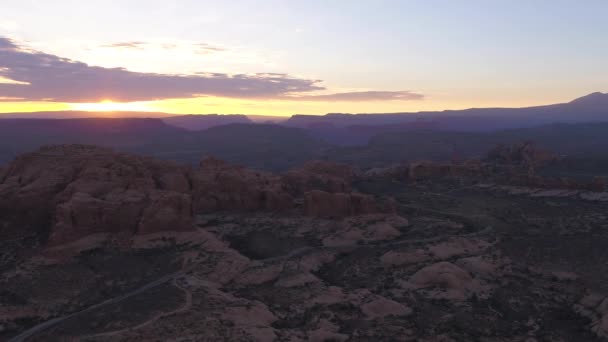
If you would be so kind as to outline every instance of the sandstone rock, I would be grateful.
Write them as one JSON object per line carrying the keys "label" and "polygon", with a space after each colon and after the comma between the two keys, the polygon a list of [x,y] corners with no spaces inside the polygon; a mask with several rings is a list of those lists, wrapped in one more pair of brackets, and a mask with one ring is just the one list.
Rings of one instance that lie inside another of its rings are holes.
{"label": "sandstone rock", "polygon": [[143,211],[141,219],[138,228],[138,234],[145,234],[163,231],[179,231],[192,230],[193,225],[192,204],[190,195],[174,192],[164,191],[162,192],[155,192],[151,193],[149,199],[150,203]]}
{"label": "sandstone rock", "polygon": [[361,307],[362,312],[369,318],[372,319],[381,318],[392,315],[398,316],[402,316],[411,314],[412,310],[408,307],[402,304],[392,300],[382,297],[380,297],[364,304]]}
{"label": "sandstone rock", "polygon": [[240,285],[257,285],[271,281],[277,279],[283,270],[283,264],[274,264],[271,265],[253,268],[249,268],[235,279],[235,282]]}
{"label": "sandstone rock", "polygon": [[[179,191],[188,191],[187,169],[171,163],[148,158],[113,152],[109,149],[79,145],[46,146],[35,152],[23,155],[10,164],[5,178],[0,189],[0,212],[17,212],[14,222],[26,226],[30,223],[47,230],[39,233],[43,236],[48,235],[48,244],[55,246],[77,240],[91,234],[102,233],[123,233],[136,234],[140,231],[147,232],[162,230],[182,230],[191,229],[191,207],[188,194]],[[20,210],[29,212],[29,219],[19,215]]]}
{"label": "sandstone rock", "polygon": [[415,264],[429,260],[431,257],[428,253],[421,249],[418,249],[413,251],[406,251],[402,252],[398,251],[390,251],[381,256],[380,260],[383,265],[390,266],[397,266]]}
{"label": "sandstone rock", "polygon": [[495,261],[482,256],[474,256],[460,259],[456,262],[457,265],[474,274],[477,275],[490,278],[494,276],[499,266],[499,263]]}
{"label": "sandstone rock", "polygon": [[393,239],[401,235],[401,233],[393,224],[402,225],[408,221],[402,218],[400,219],[395,215],[372,214],[374,215],[365,215],[353,216],[346,218],[331,226],[328,232],[330,235],[323,238],[323,245],[328,246],[354,245],[361,242],[368,242],[381,241]]}
{"label": "sandstone rock", "polygon": [[326,320],[321,320],[319,328],[308,333],[308,337],[307,341],[315,342],[338,341],[345,341],[349,339],[349,335],[338,333],[339,327]]}
{"label": "sandstone rock", "polygon": [[334,163],[325,161],[310,161],[305,164],[299,169],[292,170],[283,175],[282,180],[287,190],[293,195],[304,193],[313,190],[319,190],[329,192],[351,192],[351,184],[354,178],[354,173],[351,167],[347,165]]}
{"label": "sandstone rock", "polygon": [[305,194],[304,201],[304,211],[306,215],[318,217],[342,217],[346,216],[368,214],[382,211],[381,210],[372,196],[355,193],[331,193],[318,190],[314,190]]}
{"label": "sandstone rock", "polygon": [[[307,215],[319,217],[337,217],[394,211],[390,201],[380,202],[371,196],[348,192],[355,173],[348,166],[319,161],[312,162],[284,177],[231,165],[211,157],[203,160],[198,168],[192,168],[150,158],[115,152],[109,149],[82,145],[59,145],[44,147],[35,152],[23,155],[3,169],[0,181],[0,237],[17,238],[32,235],[39,237],[42,243],[55,247],[79,240],[91,234],[108,233],[110,240],[120,237],[121,245],[128,245],[130,239],[137,235],[169,231],[186,231],[195,229],[194,216],[221,211],[286,211],[294,208],[294,196],[304,196],[304,210]],[[382,236],[393,236],[399,233],[387,224],[370,230]]]}
{"label": "sandstone rock", "polygon": [[250,170],[228,164],[213,158],[208,158],[202,161],[199,169],[193,171],[191,176],[192,188],[192,195],[194,199],[194,210],[202,213],[223,210],[241,210],[245,211],[264,210],[285,210],[293,207],[293,198],[282,189],[282,185],[279,177],[264,172]]}
{"label": "sandstone rock", "polygon": [[480,290],[480,286],[478,282],[474,280],[468,272],[457,266],[448,262],[441,262],[425,267],[418,271],[410,278],[410,282],[416,289],[429,289],[433,292],[434,288],[439,288],[439,291],[430,294],[431,296],[454,300],[463,300],[467,298],[469,294]]}

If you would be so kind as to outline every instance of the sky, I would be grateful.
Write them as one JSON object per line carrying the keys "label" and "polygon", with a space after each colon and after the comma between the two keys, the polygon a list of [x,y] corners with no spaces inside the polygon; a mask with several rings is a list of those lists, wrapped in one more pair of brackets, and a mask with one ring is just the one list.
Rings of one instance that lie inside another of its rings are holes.
{"label": "sky", "polygon": [[158,111],[183,114],[234,113],[277,115],[322,114],[329,112],[395,112],[492,107],[517,107],[566,102],[595,91],[608,92],[608,1],[604,0],[409,0],[264,1],[140,0],[0,0],[0,113],[57,110],[113,110]]}

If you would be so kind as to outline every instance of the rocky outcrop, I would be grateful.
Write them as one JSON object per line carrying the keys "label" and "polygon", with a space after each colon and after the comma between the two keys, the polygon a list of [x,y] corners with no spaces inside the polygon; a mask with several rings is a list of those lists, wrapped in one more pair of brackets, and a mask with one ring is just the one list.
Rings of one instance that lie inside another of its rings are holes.
{"label": "rocky outcrop", "polygon": [[608,297],[595,293],[591,293],[582,298],[579,303],[574,305],[574,310],[579,314],[587,318],[592,322],[590,328],[596,335],[602,338],[608,338]]}
{"label": "rocky outcrop", "polygon": [[447,299],[460,301],[466,299],[470,293],[480,292],[480,284],[466,271],[459,267],[449,262],[440,262],[423,268],[415,273],[410,279],[410,281],[416,289],[425,289],[430,297]]}
{"label": "rocky outcrop", "polygon": [[356,193],[332,193],[316,190],[305,193],[304,200],[304,213],[309,216],[320,217],[341,217],[355,215],[360,215],[384,212],[394,212],[394,205],[391,203],[381,203],[372,196]]}
{"label": "rocky outcrop", "polygon": [[194,210],[200,213],[211,212],[222,210],[243,210],[247,211],[262,210],[286,210],[293,207],[293,197],[284,190],[280,177],[260,171],[256,171],[232,165],[211,157],[205,159],[200,163],[200,167],[191,173],[192,193],[194,200]]}
{"label": "rocky outcrop", "polygon": [[0,175],[0,238],[20,238],[33,234],[50,246],[62,245],[95,234],[119,234],[123,237],[167,231],[187,231],[193,229],[194,214],[204,214],[222,211],[288,211],[294,209],[295,197],[304,197],[304,212],[309,216],[337,217],[391,211],[390,206],[380,203],[370,196],[351,192],[350,186],[354,176],[350,167],[321,161],[311,162],[299,169],[281,176],[232,165],[211,157],[204,159],[196,169],[150,158],[115,152],[109,149],[82,145],[57,145],[42,148],[35,152],[23,155],[3,169]]}
{"label": "rocky outcrop", "polygon": [[[164,230],[187,230],[192,228],[191,197],[189,193],[188,170],[180,166],[147,158],[113,152],[112,150],[82,145],[61,145],[45,147],[36,152],[21,156],[11,164],[0,188],[0,211],[7,213],[16,213],[18,217],[9,214],[5,227],[8,234],[21,224],[47,228],[42,233],[47,236],[49,245],[59,245],[99,232],[136,234]],[[30,213],[30,218],[19,214],[24,211]]]}
{"label": "rocky outcrop", "polygon": [[513,165],[520,165],[531,169],[532,174],[535,168],[545,163],[558,159],[553,153],[540,148],[531,142],[523,142],[525,143],[515,144],[510,146],[498,145],[487,153],[485,160],[495,163]]}
{"label": "rocky outcrop", "polygon": [[351,184],[355,176],[352,168],[347,165],[324,161],[309,161],[300,168],[292,170],[283,175],[282,180],[286,189],[292,194],[299,194],[314,190],[319,190],[332,193],[341,192],[351,192]]}
{"label": "rocky outcrop", "polygon": [[477,179],[484,178],[490,176],[493,170],[492,165],[484,164],[477,160],[467,160],[467,161],[456,163],[441,163],[426,161],[413,162],[407,165],[407,174],[404,178],[411,182],[435,180],[444,178],[448,178],[456,180]]}

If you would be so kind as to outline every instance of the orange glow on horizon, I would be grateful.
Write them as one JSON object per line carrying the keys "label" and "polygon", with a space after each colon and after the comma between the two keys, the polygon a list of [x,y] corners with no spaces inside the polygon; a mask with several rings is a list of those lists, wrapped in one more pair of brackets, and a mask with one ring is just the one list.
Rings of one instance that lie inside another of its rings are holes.
{"label": "orange glow on horizon", "polygon": [[69,104],[71,110],[80,111],[103,112],[113,112],[130,111],[145,112],[154,111],[149,107],[148,102],[128,102],[124,103],[120,102],[115,102],[109,99],[107,99],[100,102],[94,103],[79,103]]}
{"label": "orange glow on horizon", "polygon": [[315,114],[320,115],[333,112],[352,113],[378,113],[432,111],[449,109],[454,110],[471,108],[498,107],[519,107],[566,102],[571,99],[561,100],[560,98],[536,99],[482,99],[475,101],[467,101],[454,96],[440,95],[420,101],[386,101],[352,102],[300,101],[277,99],[241,99],[209,96],[205,97],[181,99],[166,99],[150,101],[128,102],[115,102],[109,99],[94,103],[65,103],[46,101],[31,102],[25,101],[0,101],[0,117],[2,113],[21,112],[56,111],[79,111],[104,112],[111,116],[112,112],[160,112],[170,114],[245,114],[256,115],[289,116],[296,114]]}

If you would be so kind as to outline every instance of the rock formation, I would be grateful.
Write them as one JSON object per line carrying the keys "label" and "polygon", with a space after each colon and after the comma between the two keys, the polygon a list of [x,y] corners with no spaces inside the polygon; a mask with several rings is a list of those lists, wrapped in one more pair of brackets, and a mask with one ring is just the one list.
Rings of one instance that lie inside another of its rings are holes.
{"label": "rock formation", "polygon": [[194,210],[199,213],[212,212],[220,210],[287,210],[293,206],[293,197],[283,189],[280,177],[260,171],[254,171],[238,166],[234,166],[211,157],[203,160],[198,169],[191,172],[192,193],[194,198]]}
{"label": "rock formation", "polygon": [[334,163],[325,161],[312,161],[306,163],[300,168],[292,170],[283,175],[282,179],[286,189],[293,194],[297,194],[307,192],[313,190],[319,190],[332,193],[337,192],[351,192],[351,184],[354,179],[354,173],[351,167],[347,165]]}
{"label": "rock formation", "polygon": [[317,217],[341,217],[355,215],[369,214],[383,212],[394,212],[394,205],[390,202],[386,203],[382,203],[376,200],[373,196],[356,193],[332,193],[316,190],[305,193],[304,200],[304,214]]}
{"label": "rock formation", "polygon": [[38,151],[21,156],[0,172],[0,211],[2,219],[0,226],[0,237],[13,239],[35,234],[51,246],[65,244],[93,234],[120,234],[128,236],[153,233],[161,231],[185,231],[193,229],[193,215],[225,211],[288,211],[294,209],[294,197],[304,197],[304,213],[312,216],[337,217],[391,210],[387,205],[377,203],[373,197],[351,192],[352,170],[347,166],[319,161],[309,163],[284,175],[276,175],[232,165],[211,157],[204,159],[196,169],[150,158],[115,152],[109,149],[80,145],[45,146]]}
{"label": "rock formation", "polygon": [[[0,188],[0,211],[8,214],[7,230],[2,233],[15,234],[19,224],[51,228],[42,232],[48,236],[50,246],[75,240],[94,233],[107,233],[128,232],[132,234],[168,230],[191,230],[192,213],[186,169],[177,165],[148,158],[116,153],[107,149],[87,146],[71,145],[67,146],[50,146],[18,158],[9,166]],[[26,234],[27,228],[20,233]]]}

